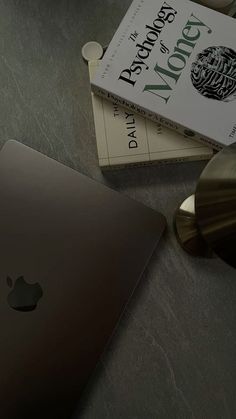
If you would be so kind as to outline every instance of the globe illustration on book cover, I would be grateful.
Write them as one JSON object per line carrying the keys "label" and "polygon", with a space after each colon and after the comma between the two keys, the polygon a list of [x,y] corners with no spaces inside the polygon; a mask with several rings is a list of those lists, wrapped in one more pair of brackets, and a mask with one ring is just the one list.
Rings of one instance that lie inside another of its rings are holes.
{"label": "globe illustration on book cover", "polygon": [[191,81],[193,85],[202,96],[224,102],[228,102],[236,100],[236,52],[231,48],[223,46],[212,46],[205,49],[197,55],[195,60],[192,64],[191,69]]}

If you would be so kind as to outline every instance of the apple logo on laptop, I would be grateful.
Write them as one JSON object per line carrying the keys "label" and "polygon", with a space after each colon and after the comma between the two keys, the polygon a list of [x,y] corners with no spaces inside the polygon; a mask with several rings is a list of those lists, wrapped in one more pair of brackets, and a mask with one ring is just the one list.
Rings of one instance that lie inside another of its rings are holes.
{"label": "apple logo on laptop", "polygon": [[19,276],[16,280],[13,287],[13,280],[9,277],[7,277],[7,284],[13,290],[9,294],[7,299],[10,307],[15,310],[25,312],[32,311],[36,309],[38,301],[39,301],[43,294],[42,288],[39,283],[32,284],[28,284],[25,280],[23,276]]}

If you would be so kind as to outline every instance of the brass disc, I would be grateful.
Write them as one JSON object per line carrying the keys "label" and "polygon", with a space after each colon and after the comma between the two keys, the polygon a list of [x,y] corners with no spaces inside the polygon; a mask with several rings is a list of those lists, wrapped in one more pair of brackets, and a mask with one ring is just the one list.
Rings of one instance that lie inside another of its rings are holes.
{"label": "brass disc", "polygon": [[230,146],[225,148],[217,154],[206,166],[201,175],[196,189],[195,198],[195,206],[197,222],[202,235],[208,244],[220,258],[221,258],[236,269],[236,142]]}
{"label": "brass disc", "polygon": [[209,248],[205,241],[202,237],[200,233],[196,222],[195,211],[195,195],[191,195],[186,199],[183,202],[177,211],[176,210],[174,225],[175,223],[175,230],[177,238],[183,249],[193,256],[204,257],[211,257],[212,253]]}

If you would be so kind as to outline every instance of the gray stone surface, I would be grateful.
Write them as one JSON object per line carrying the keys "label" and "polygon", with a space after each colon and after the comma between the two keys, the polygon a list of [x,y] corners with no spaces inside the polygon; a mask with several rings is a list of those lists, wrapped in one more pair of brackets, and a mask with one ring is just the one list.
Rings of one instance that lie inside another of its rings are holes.
{"label": "gray stone surface", "polygon": [[131,0],[98,0],[0,0],[0,139],[1,145],[10,138],[16,139],[132,197],[165,214],[168,221],[168,229],[117,329],[79,405],[76,418],[91,419],[119,418],[132,419],[172,418],[223,419],[236,418],[236,290],[235,271],[218,259],[208,260],[195,259],[185,254],[176,242],[172,225],[173,215],[178,203],[193,192],[204,163],[189,163],[124,170],[103,175],[98,168],[87,67],[80,55],[82,45],[89,40],[95,40],[107,45]]}

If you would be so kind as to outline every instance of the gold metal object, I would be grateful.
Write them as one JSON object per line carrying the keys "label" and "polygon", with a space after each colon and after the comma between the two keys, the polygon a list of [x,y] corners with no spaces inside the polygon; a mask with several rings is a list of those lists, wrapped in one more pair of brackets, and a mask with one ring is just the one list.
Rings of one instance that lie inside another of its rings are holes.
{"label": "gold metal object", "polygon": [[202,235],[210,247],[219,257],[236,269],[236,142],[230,146],[225,148],[217,154],[206,166],[201,175],[196,189],[195,198],[195,206],[197,223]]}
{"label": "gold metal object", "polygon": [[207,244],[200,234],[195,215],[195,195],[191,195],[186,199],[183,202],[177,211],[176,211],[174,224],[177,238],[179,242],[185,251],[194,256],[205,257],[211,257],[212,253]]}

